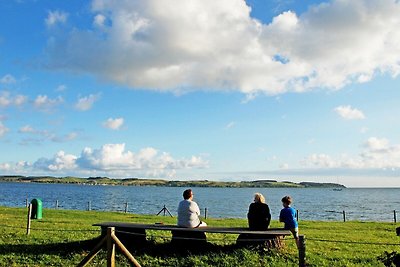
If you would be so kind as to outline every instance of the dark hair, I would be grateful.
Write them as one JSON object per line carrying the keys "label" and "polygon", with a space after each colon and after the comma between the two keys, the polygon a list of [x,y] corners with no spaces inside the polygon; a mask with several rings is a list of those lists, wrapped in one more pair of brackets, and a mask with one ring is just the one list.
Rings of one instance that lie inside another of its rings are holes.
{"label": "dark hair", "polygon": [[190,189],[186,189],[183,193],[183,198],[185,199],[189,199],[192,195],[192,190]]}
{"label": "dark hair", "polygon": [[289,196],[284,196],[281,201],[286,204],[289,205],[292,203],[292,198]]}

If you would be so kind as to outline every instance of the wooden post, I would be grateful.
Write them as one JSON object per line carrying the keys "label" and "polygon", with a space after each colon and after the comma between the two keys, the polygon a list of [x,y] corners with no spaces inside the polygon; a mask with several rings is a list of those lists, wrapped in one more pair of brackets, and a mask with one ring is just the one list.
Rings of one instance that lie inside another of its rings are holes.
{"label": "wooden post", "polygon": [[91,209],[91,203],[92,202],[88,201],[87,210],[90,211]]}
{"label": "wooden post", "polygon": [[115,232],[115,228],[113,227],[109,227],[107,230],[107,267],[115,267],[115,244],[112,237],[113,236]]}
{"label": "wooden post", "polygon": [[205,214],[204,218],[207,219],[207,208],[205,208]]}
{"label": "wooden post", "polygon": [[28,209],[27,225],[27,230],[26,234],[28,235],[30,234],[31,224],[31,220],[32,208],[32,204],[29,204]]}
{"label": "wooden post", "polygon": [[57,201],[56,199],[55,209],[58,209],[59,205],[58,199]]}
{"label": "wooden post", "polygon": [[343,212],[343,221],[346,222],[346,215],[344,209]]}
{"label": "wooden post", "polygon": [[299,221],[299,210],[296,210],[296,220]]}
{"label": "wooden post", "polygon": [[100,251],[107,241],[107,235],[102,238],[102,239],[95,247],[92,251],[90,251],[88,255],[76,266],[80,267],[83,267],[87,265],[98,253]]}
{"label": "wooden post", "polygon": [[396,210],[392,211],[394,212],[394,223],[397,223],[396,212]]}
{"label": "wooden post", "polygon": [[128,209],[128,202],[126,202],[125,205],[125,213],[127,213]]}
{"label": "wooden post", "polygon": [[305,236],[303,235],[299,235],[299,267],[305,267],[306,265],[306,247]]}
{"label": "wooden post", "polygon": [[117,237],[114,232],[113,234],[112,232],[111,236],[113,240],[120,250],[135,267],[141,267],[141,266],[128,250]]}

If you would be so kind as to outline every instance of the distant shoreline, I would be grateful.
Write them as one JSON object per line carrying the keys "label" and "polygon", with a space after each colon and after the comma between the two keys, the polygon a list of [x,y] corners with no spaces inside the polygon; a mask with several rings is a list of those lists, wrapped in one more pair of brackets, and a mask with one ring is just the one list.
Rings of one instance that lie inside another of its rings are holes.
{"label": "distant shoreline", "polygon": [[218,187],[241,188],[319,188],[347,188],[343,185],[334,183],[327,183],[305,182],[296,183],[288,181],[265,180],[243,181],[236,182],[230,181],[214,181],[204,180],[182,181],[177,180],[173,181],[158,179],[129,178],[121,179],[114,179],[106,177],[91,177],[87,178],[73,177],[31,176],[4,175],[0,177],[0,182],[43,183],[75,184],[92,185],[112,185],[135,186],[153,186],[176,187]]}

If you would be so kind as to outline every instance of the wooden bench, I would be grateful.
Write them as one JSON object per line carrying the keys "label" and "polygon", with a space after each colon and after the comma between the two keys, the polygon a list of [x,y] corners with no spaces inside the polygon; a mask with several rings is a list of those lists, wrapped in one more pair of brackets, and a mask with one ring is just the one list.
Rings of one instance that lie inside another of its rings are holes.
{"label": "wooden bench", "polygon": [[128,245],[141,244],[146,244],[146,230],[171,231],[172,235],[172,242],[176,244],[185,246],[189,245],[193,245],[197,246],[206,243],[206,237],[205,233],[234,234],[238,234],[237,243],[238,245],[259,244],[264,244],[269,247],[281,247],[283,236],[291,235],[291,231],[280,228],[271,228],[265,231],[253,231],[248,228],[240,227],[209,227],[211,226],[196,228],[186,228],[175,225],[153,224],[142,224],[118,222],[104,222],[93,224],[93,226],[100,226],[102,230],[102,235],[105,235],[108,227],[115,227],[116,234],[120,240]]}

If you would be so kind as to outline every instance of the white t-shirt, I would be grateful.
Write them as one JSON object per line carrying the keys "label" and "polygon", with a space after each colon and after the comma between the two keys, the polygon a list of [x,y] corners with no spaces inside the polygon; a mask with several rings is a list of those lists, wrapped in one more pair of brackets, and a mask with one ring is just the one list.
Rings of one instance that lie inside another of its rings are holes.
{"label": "white t-shirt", "polygon": [[178,226],[192,228],[197,227],[200,223],[201,222],[199,218],[200,212],[200,210],[196,202],[189,200],[183,200],[179,203],[178,210]]}

